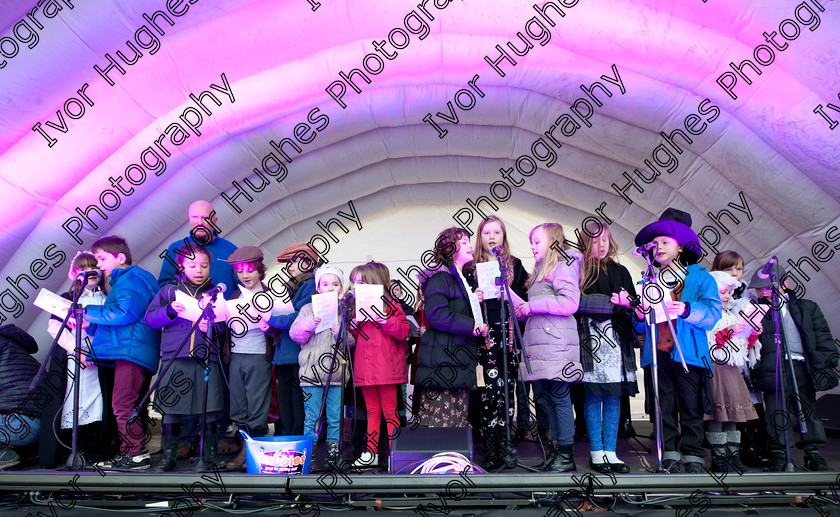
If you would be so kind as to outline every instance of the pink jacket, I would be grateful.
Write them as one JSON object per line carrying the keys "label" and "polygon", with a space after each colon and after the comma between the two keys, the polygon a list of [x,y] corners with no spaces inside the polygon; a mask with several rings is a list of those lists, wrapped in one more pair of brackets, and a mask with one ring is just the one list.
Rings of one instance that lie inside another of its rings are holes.
{"label": "pink jacket", "polygon": [[377,324],[369,321],[361,322],[359,326],[351,325],[351,332],[357,341],[354,352],[354,382],[356,386],[366,386],[396,384],[406,383],[408,379],[406,357],[407,349],[406,338],[408,337],[410,328],[403,312],[398,303],[393,302],[384,308],[386,312],[396,311],[382,324],[377,329]]}

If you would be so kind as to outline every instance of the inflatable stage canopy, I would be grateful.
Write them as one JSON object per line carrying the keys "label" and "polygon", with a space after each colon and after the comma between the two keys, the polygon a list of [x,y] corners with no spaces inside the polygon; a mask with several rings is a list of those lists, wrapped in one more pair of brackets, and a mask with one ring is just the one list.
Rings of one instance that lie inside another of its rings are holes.
{"label": "inflatable stage canopy", "polygon": [[384,262],[413,291],[414,276],[440,229],[459,224],[474,233],[483,216],[495,213],[507,223],[512,249],[531,268],[528,232],[539,222],[562,222],[570,247],[609,224],[627,266],[638,279],[643,260],[632,255],[634,235],[670,206],[691,213],[708,269],[717,252],[733,249],[745,258],[747,277],[774,256],[788,270],[792,288],[820,304],[836,336],[840,331],[840,3],[833,0],[490,0],[143,0],[120,2],[80,0],[4,0],[0,5],[0,321],[27,328],[47,348],[46,313],[32,304],[41,289],[65,293],[70,260],[101,236],[116,234],[127,238],[135,262],[158,276],[166,246],[188,236],[187,208],[194,200],[208,200],[216,210],[218,234],[239,246],[261,246],[271,267],[276,254],[293,242],[308,242],[324,259],[345,269],[372,259]]}

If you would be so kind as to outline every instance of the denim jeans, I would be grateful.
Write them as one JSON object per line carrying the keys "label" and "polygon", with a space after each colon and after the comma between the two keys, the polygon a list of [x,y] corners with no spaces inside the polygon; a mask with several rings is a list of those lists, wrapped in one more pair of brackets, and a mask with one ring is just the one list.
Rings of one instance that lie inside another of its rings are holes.
{"label": "denim jeans", "polygon": [[39,418],[32,418],[20,413],[12,413],[0,415],[0,446],[8,445],[15,446],[24,446],[29,445],[38,440],[41,422]]}
{"label": "denim jeans", "polygon": [[535,396],[541,400],[548,414],[550,427],[551,439],[565,445],[572,444],[574,440],[574,419],[570,394],[569,383],[558,380],[544,380],[535,382]]}
{"label": "denim jeans", "polygon": [[[305,414],[304,425],[304,434],[315,434],[315,423],[319,415],[325,390],[324,387],[316,386],[302,386],[301,388],[306,395],[304,403],[304,410]],[[341,390],[341,386],[331,386],[327,396],[326,412],[327,426],[327,441],[339,441],[339,422],[341,411],[341,402],[340,398]]]}

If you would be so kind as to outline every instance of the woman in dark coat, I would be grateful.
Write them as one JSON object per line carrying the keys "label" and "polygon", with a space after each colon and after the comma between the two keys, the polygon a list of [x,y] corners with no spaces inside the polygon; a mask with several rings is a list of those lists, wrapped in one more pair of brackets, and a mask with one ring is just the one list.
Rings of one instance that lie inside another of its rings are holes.
{"label": "woman in dark coat", "polygon": [[470,290],[462,274],[463,265],[473,260],[469,235],[462,228],[448,228],[438,236],[434,249],[434,260],[440,267],[421,273],[420,282],[425,301],[424,310],[429,329],[423,334],[418,351],[418,365],[415,384],[420,393],[419,417],[422,425],[430,427],[467,427],[467,405],[469,390],[475,388],[476,380],[477,351],[475,336],[486,335],[487,328],[482,319],[477,296]]}

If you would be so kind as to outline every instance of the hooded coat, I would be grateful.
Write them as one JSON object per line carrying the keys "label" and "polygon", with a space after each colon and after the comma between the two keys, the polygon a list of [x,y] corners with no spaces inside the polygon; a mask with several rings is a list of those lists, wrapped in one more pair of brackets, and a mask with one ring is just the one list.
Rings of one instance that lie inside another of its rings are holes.
{"label": "hooded coat", "polygon": [[[808,373],[818,391],[828,390],[838,385],[838,376],[834,369],[837,365],[840,354],[831,334],[829,327],[819,307],[815,302],[805,299],[796,299],[792,291],[787,291],[788,299],[788,310],[799,332]],[[755,388],[764,391],[775,391],[775,365],[777,357],[774,326],[771,313],[769,310],[762,321],[763,331],[759,338],[762,348],[760,360],[751,373]],[[800,386],[805,384],[805,379],[796,379]]]}
{"label": "hooded coat", "polygon": [[[384,312],[391,315],[381,324],[366,320],[350,326],[350,331],[356,342],[353,361],[354,386],[368,386],[398,384],[406,383],[408,379],[406,358],[407,348],[406,340],[410,330],[409,324],[399,304],[393,300],[387,300]],[[301,374],[305,373],[301,368]]]}
{"label": "hooded coat", "polygon": [[103,305],[87,305],[85,319],[92,324],[87,330],[88,334],[94,336],[92,343],[93,357],[97,360],[127,360],[145,368],[153,374],[157,371],[160,348],[160,332],[146,325],[144,318],[146,309],[158,291],[157,281],[150,273],[138,266],[113,269],[110,281],[111,289]]}
{"label": "hooded coat", "polygon": [[580,266],[583,256],[573,248],[565,252],[574,260],[570,265],[562,259],[548,279],[534,280],[528,291],[528,302],[530,310],[523,337],[523,355],[529,357],[531,370],[529,375],[524,359],[520,364],[520,378],[530,381],[545,379],[572,382],[581,382],[583,375],[580,360],[580,352],[577,322],[573,315],[578,309],[580,298]]}
{"label": "hooded coat", "polygon": [[[715,280],[701,265],[693,264],[686,268],[684,284],[680,299],[689,306],[689,313],[684,317],[674,317],[674,321],[676,336],[680,344],[683,356],[687,365],[692,365],[703,368],[711,373],[712,365],[706,331],[712,330],[722,315],[722,306]],[[651,362],[651,340],[645,321],[637,322],[636,327],[637,332],[646,334],[646,340],[643,350],[641,362],[642,367],[648,366]],[[670,354],[675,362],[681,361],[675,345]]]}
{"label": "hooded coat", "polygon": [[40,409],[34,400],[29,402],[30,393],[29,386],[39,369],[40,363],[31,355],[38,351],[38,345],[34,338],[14,324],[10,324],[0,327],[0,414],[4,415],[16,412],[20,412],[35,419],[41,416]]}
{"label": "hooded coat", "polygon": [[418,363],[415,385],[419,388],[454,389],[473,389],[476,384],[476,369],[478,359],[476,339],[473,335],[475,323],[466,289],[452,262],[448,262],[438,269],[423,272],[420,276],[420,284],[424,297],[424,314],[428,322],[428,328],[421,338],[418,350]]}
{"label": "hooded coat", "polygon": [[272,364],[279,365],[297,365],[301,346],[291,338],[288,331],[298,316],[301,309],[306,305],[311,303],[312,296],[317,291],[313,273],[306,273],[287,285],[288,292],[293,292],[292,302],[295,312],[275,314],[268,321],[269,325],[282,331],[279,343],[275,348]]}

